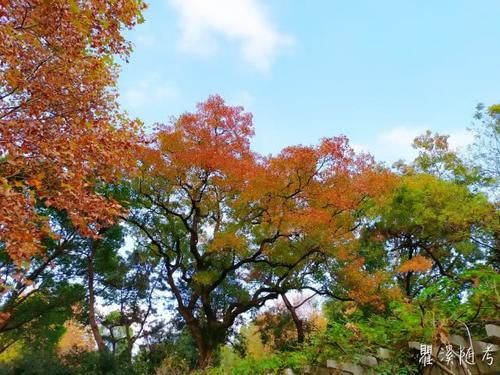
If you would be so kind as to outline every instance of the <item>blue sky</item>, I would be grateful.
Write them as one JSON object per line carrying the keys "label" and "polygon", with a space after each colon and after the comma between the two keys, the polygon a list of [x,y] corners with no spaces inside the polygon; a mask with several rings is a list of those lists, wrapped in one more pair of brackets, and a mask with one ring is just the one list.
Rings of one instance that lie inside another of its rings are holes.
{"label": "blue sky", "polygon": [[402,157],[411,158],[410,139],[428,129],[451,135],[451,144],[462,147],[471,139],[465,128],[470,125],[475,105],[479,102],[490,104],[500,101],[500,80],[497,76],[500,63],[500,0],[362,0],[356,1],[320,0],[150,0],[145,22],[126,35],[136,46],[128,64],[123,65],[119,86],[121,105],[134,117],[139,117],[148,125],[158,122],[168,122],[171,117],[194,109],[196,103],[204,100],[211,94],[221,94],[228,103],[242,105],[254,115],[255,135],[253,149],[264,154],[273,153],[290,144],[315,144],[322,137],[346,134],[356,148],[371,151],[377,159],[391,162]]}

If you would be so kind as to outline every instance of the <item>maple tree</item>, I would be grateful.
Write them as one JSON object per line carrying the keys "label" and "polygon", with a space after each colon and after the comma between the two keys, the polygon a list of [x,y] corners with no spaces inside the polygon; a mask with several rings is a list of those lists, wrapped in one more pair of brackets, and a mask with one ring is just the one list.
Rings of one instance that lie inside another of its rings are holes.
{"label": "maple tree", "polygon": [[[5,0],[0,2],[0,247],[15,263],[19,272],[43,248],[42,239],[51,233],[50,221],[39,210],[40,205],[65,211],[78,229],[87,236],[96,235],[102,225],[108,225],[121,210],[119,205],[97,193],[100,184],[113,180],[134,164],[130,152],[136,125],[120,114],[116,102],[115,86],[117,67],[113,56],[127,57],[131,48],[121,34],[123,28],[129,28],[141,21],[141,12],[144,7],[142,0],[91,1],[41,0]],[[6,287],[12,276],[22,277],[10,274],[0,282]]]}
{"label": "maple tree", "polygon": [[[220,97],[214,96],[199,105],[196,112],[183,114],[173,124],[160,126],[152,141],[152,147],[143,150],[141,160],[141,178],[134,182],[135,192],[130,215],[126,221],[136,227],[144,245],[163,260],[168,286],[176,301],[177,308],[197,344],[200,367],[209,365],[218,346],[223,343],[235,322],[241,315],[290,290],[304,287],[306,282],[304,273],[299,286],[297,276],[310,264],[328,258],[362,262],[351,243],[355,240],[356,214],[368,199],[386,189],[389,173],[377,167],[368,155],[355,155],[344,137],[326,138],[317,146],[290,146],[276,156],[262,157],[250,150],[250,138],[253,132],[251,115],[236,107],[227,106]],[[351,273],[363,273],[362,266]],[[359,296],[363,296],[363,288],[358,289]]]}

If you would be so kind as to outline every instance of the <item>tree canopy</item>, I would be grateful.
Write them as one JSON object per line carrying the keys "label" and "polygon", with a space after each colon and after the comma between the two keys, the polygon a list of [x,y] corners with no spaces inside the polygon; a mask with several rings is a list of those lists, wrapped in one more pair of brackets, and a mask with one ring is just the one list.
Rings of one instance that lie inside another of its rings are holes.
{"label": "tree canopy", "polygon": [[230,105],[219,95],[210,96],[193,110],[152,128],[130,119],[118,106],[116,85],[120,62],[125,62],[133,49],[123,33],[142,21],[143,0],[0,0],[0,372],[16,374],[183,374],[197,371],[201,374],[269,374],[288,368],[323,367],[329,359],[362,363],[362,356],[374,355],[382,346],[394,355],[375,370],[379,373],[418,374],[426,369],[407,345],[411,342],[434,344],[436,365],[449,374],[453,367],[436,356],[440,349],[451,344],[451,335],[463,333],[464,325],[474,336],[485,337],[484,324],[499,324],[500,219],[498,194],[499,106],[478,106],[473,125],[474,143],[462,153],[450,148],[448,136],[428,131],[415,139],[416,159],[385,166],[366,153],[355,152],[344,135],[323,138],[316,145],[291,145],[272,155],[262,155],[252,150],[253,116],[242,107]]}

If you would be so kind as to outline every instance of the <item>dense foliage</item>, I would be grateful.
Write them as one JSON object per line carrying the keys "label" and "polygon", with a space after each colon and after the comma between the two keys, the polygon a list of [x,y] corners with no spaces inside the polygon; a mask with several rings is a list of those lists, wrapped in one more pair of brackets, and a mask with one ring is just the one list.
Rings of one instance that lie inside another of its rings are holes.
{"label": "dense foliage", "polygon": [[117,59],[128,57],[130,49],[121,32],[139,22],[144,5],[140,0],[99,1],[0,0],[0,373],[23,374],[267,374],[290,368],[297,370],[324,366],[329,359],[357,362],[383,348],[393,354],[376,369],[379,374],[421,374],[422,365],[407,345],[411,341],[447,346],[449,334],[463,334],[465,325],[473,335],[484,336],[484,323],[499,323],[500,216],[498,212],[500,106],[478,106],[474,127],[475,143],[464,153],[449,148],[447,136],[427,132],[413,141],[419,156],[388,167],[375,161],[370,155],[354,152],[345,136],[324,138],[315,146],[288,146],[276,155],[260,156],[249,147],[253,133],[252,115],[214,96],[145,136],[139,124],[121,113],[116,101]]}

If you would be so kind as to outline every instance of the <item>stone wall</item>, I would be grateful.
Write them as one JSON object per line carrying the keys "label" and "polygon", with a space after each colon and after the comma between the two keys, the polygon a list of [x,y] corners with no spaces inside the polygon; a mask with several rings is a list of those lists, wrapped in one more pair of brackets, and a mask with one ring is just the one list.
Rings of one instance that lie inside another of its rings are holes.
{"label": "stone wall", "polygon": [[[448,343],[453,351],[451,352],[444,346],[437,348],[432,348],[432,364],[424,367],[423,375],[474,375],[478,374],[487,375],[495,375],[500,374],[500,326],[489,324],[485,326],[486,337],[481,340],[476,340],[457,335],[448,335]],[[331,375],[335,374],[350,375],[373,375],[377,374],[377,368],[380,363],[391,358],[392,354],[388,349],[383,348],[379,348],[375,356],[366,355],[361,357],[357,363],[347,362],[340,362],[332,359],[327,361],[324,367],[314,369],[309,367],[303,369],[302,374],[321,375]],[[421,356],[422,342],[408,342],[409,349],[415,352],[416,357]],[[469,363],[476,363],[473,365],[466,364],[465,355],[459,361],[460,353],[464,354],[471,346],[471,341],[474,355],[474,361],[471,357],[467,358]],[[484,356],[487,349],[490,353],[493,363],[489,366]],[[296,375],[290,368],[282,372],[286,375]],[[447,361],[447,354],[451,360]]]}

